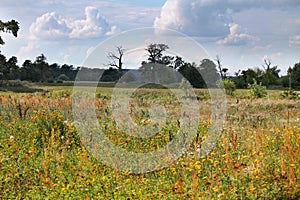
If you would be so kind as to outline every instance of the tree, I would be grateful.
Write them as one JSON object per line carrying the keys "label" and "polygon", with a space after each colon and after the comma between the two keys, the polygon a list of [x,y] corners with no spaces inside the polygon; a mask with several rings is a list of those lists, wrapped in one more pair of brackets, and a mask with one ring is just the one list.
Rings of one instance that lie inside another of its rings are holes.
{"label": "tree", "polygon": [[264,65],[262,65],[264,69],[265,70],[263,75],[262,80],[263,86],[264,84],[267,88],[271,85],[274,85],[279,78],[279,75],[280,69],[277,69],[277,66],[271,66],[271,60],[269,59],[264,59]]}
{"label": "tree", "polygon": [[43,55],[45,54],[41,54],[41,55],[36,57],[36,60],[34,64],[36,65],[40,73],[40,78],[39,80],[43,82],[47,81],[46,80],[46,76],[48,69],[48,63],[46,62],[47,58]]}
{"label": "tree", "polygon": [[[176,82],[177,78],[174,72],[171,68],[174,68],[173,64],[174,56],[164,55],[164,52],[168,49],[169,49],[168,45],[159,43],[160,44],[152,43],[145,49],[148,53],[148,57],[146,61],[142,61],[140,69],[142,72],[141,76],[144,80],[148,80],[153,82],[154,83],[162,83],[164,84],[169,83]],[[179,67],[179,60],[182,59],[178,57],[177,60],[177,64]],[[166,66],[170,67],[170,68],[166,68]]]}
{"label": "tree", "polygon": [[233,80],[237,88],[245,88],[247,87],[245,75],[245,71],[243,71],[239,70],[233,74],[235,75],[233,79]]}
{"label": "tree", "polygon": [[[170,48],[165,44],[157,44],[153,43],[149,45],[148,46],[146,49],[148,52],[148,63],[155,63],[164,64],[166,61],[167,60],[163,58],[163,52]],[[167,62],[169,62],[168,60]]]}
{"label": "tree", "polygon": [[217,63],[217,67],[222,80],[226,78],[226,74],[228,70],[227,68],[222,68],[220,57],[217,55],[215,60]]}
{"label": "tree", "polygon": [[178,69],[183,66],[185,65],[185,63],[183,59],[181,57],[177,56],[176,56],[173,63],[174,67],[173,65],[174,69]]}
{"label": "tree", "polygon": [[178,69],[183,66],[185,65],[184,59],[179,56],[176,56],[164,55],[164,52],[168,50],[169,48],[169,46],[165,44],[159,43],[160,44],[152,43],[145,49],[148,53],[148,57],[146,61],[142,61],[142,66],[148,64],[159,64],[170,67],[174,69]]}
{"label": "tree", "polygon": [[6,65],[6,57],[0,53],[0,68],[1,84],[0,83],[1,87],[3,83],[3,79],[5,79],[7,82],[7,75],[8,73]]}
{"label": "tree", "polygon": [[110,67],[110,68],[105,70],[102,75],[100,79],[100,81],[107,82],[113,82],[118,80],[119,77],[120,79],[119,75],[119,71],[117,69]]}
{"label": "tree", "polygon": [[7,61],[7,68],[9,75],[8,79],[9,78],[11,80],[20,78],[20,74],[19,67],[17,64],[18,60],[17,62],[17,57],[13,56]]}
{"label": "tree", "polygon": [[209,59],[203,59],[200,63],[199,68],[201,75],[205,80],[206,86],[210,88],[211,87],[217,87],[216,83],[220,78],[220,77],[216,68],[216,66],[214,62]]}
{"label": "tree", "polygon": [[289,71],[291,78],[291,84],[292,88],[299,87],[300,85],[300,62],[298,63],[296,63],[293,68],[292,67]]}
{"label": "tree", "polygon": [[122,75],[123,63],[123,58],[125,49],[121,46],[116,46],[117,52],[118,53],[110,52],[109,52],[107,56],[109,59],[110,60],[108,64],[107,65],[111,67],[116,67],[118,69],[119,77],[119,79]]}
{"label": "tree", "polygon": [[194,63],[184,63],[183,65],[179,67],[178,72],[181,73],[182,76],[189,81],[192,86],[198,88],[202,88],[206,87],[205,83],[202,77],[197,69],[197,65]]}
{"label": "tree", "polygon": [[[2,22],[0,19],[0,34],[1,32],[12,33],[14,37],[17,37],[18,29],[19,31],[19,26],[17,21],[13,20],[5,22]],[[6,44],[5,43],[1,37],[0,35],[0,45]]]}

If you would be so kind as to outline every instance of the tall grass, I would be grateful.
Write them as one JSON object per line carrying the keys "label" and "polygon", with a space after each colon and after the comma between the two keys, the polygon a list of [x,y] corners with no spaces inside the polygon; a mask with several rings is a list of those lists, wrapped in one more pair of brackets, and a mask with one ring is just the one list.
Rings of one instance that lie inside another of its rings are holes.
{"label": "tall grass", "polygon": [[[210,125],[210,102],[205,91],[196,91],[202,111],[199,115],[198,138],[184,155],[167,167],[159,170],[139,175],[115,170],[99,162],[86,150],[79,137],[73,121],[71,108],[72,104],[70,91],[58,91],[54,90],[50,93],[22,94],[9,94],[1,93],[0,100],[0,198],[23,199],[61,199],[65,198],[78,199],[260,199],[296,199],[300,197],[300,117],[299,100],[267,99],[251,99],[240,97],[238,102],[234,97],[228,97],[226,121],[218,143],[212,152],[207,157],[199,157],[197,153]],[[104,129],[107,137],[115,144],[129,151],[138,152],[146,152],[162,147],[172,140],[178,129],[178,122],[175,114],[179,112],[178,104],[166,90],[159,90],[141,89],[134,94],[130,102],[132,106],[131,117],[142,126],[149,117],[148,108],[159,103],[165,106],[168,113],[176,117],[168,119],[162,130],[152,138],[142,139],[128,136],[125,131],[117,128],[111,112],[110,97],[111,90],[107,89],[97,91],[95,105],[100,126]]]}

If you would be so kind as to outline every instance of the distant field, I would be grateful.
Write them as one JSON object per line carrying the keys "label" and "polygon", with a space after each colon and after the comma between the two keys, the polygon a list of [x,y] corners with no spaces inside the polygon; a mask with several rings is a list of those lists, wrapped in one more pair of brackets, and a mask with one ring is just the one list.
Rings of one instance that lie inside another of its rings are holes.
{"label": "distant field", "polygon": [[[80,139],[73,120],[72,105],[72,86],[40,85],[34,85],[44,91],[35,93],[26,93],[0,92],[0,199],[7,199],[170,199],[300,199],[300,100],[292,100],[281,98],[281,90],[269,90],[267,98],[257,99],[250,98],[246,90],[236,90],[235,97],[227,96],[227,110],[225,123],[220,137],[216,146],[208,156],[198,157],[198,152],[210,126],[211,103],[208,91],[204,89],[195,90],[200,108],[197,136],[186,153],[170,165],[162,169],[138,175],[131,173],[115,170],[98,161],[88,152]],[[110,102],[113,88],[107,87],[98,87],[96,94],[96,99],[94,103],[99,124],[111,142],[128,151],[142,153],[156,150],[168,144],[178,133],[179,126],[178,121],[181,106],[168,89],[147,89],[143,88],[135,91],[130,101],[130,115],[137,125],[144,126],[149,122],[151,106],[164,105],[168,116],[162,129],[152,137],[144,139],[130,136],[123,130],[117,129]]]}

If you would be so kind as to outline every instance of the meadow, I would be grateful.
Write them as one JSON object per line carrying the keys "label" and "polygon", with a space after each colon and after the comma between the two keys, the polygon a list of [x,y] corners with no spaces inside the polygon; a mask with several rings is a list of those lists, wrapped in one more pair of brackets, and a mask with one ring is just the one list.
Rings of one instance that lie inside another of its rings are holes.
{"label": "meadow", "polygon": [[[104,164],[93,157],[86,149],[81,141],[75,126],[72,114],[72,87],[54,87],[41,87],[49,92],[24,93],[0,92],[0,199],[11,199],[296,199],[300,198],[300,100],[285,99],[280,96],[280,91],[268,91],[268,96],[260,99],[254,99],[249,97],[246,90],[237,90],[235,96],[227,96],[227,110],[224,126],[217,144],[208,156],[197,157],[198,150],[206,136],[207,131],[210,126],[210,99],[207,90],[196,90],[196,94],[201,106],[197,136],[193,143],[180,158],[168,166],[158,170],[140,174],[119,171]],[[145,139],[129,136],[122,130],[116,128],[110,105],[112,88],[97,88],[95,104],[97,117],[100,125],[111,142],[128,151],[137,152],[146,152],[161,148],[174,138],[178,129],[178,122],[175,114],[179,112],[180,107],[168,90],[162,89],[139,89],[132,96],[130,103],[132,107],[130,114],[137,124],[148,123],[149,113],[147,108],[154,104],[165,105],[168,114],[175,116],[168,118],[166,124],[155,136]]]}

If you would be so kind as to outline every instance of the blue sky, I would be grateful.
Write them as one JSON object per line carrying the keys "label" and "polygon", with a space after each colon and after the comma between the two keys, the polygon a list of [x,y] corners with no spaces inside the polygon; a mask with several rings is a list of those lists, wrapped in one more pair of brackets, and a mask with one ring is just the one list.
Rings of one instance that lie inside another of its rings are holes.
{"label": "blue sky", "polygon": [[[231,75],[238,70],[258,67],[262,69],[263,59],[270,59],[273,65],[277,65],[282,71],[281,74],[285,74],[288,67],[300,61],[300,0],[268,0],[262,1],[250,0],[246,1],[228,0],[154,0],[150,1],[132,0],[121,1],[117,0],[41,0],[37,1],[31,0],[17,1],[1,0],[0,13],[0,19],[4,21],[12,19],[19,21],[21,27],[18,38],[14,38],[10,35],[1,34],[6,43],[0,51],[8,57],[14,55],[19,58],[19,66],[26,59],[34,60],[36,56],[44,53],[48,59],[48,63],[71,64],[78,66],[82,65],[89,54],[97,45],[108,38],[115,37],[122,32],[138,28],[149,27],[157,27],[175,30],[192,38],[200,44],[208,53],[213,60],[219,54],[223,66],[229,68]],[[135,68],[133,59],[124,63],[126,68]],[[146,54],[141,52],[141,59]]]}

